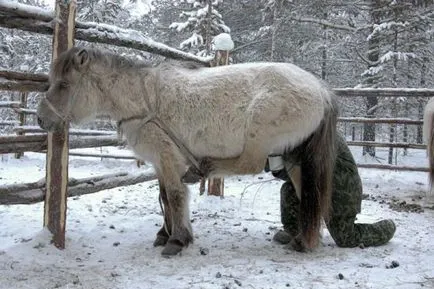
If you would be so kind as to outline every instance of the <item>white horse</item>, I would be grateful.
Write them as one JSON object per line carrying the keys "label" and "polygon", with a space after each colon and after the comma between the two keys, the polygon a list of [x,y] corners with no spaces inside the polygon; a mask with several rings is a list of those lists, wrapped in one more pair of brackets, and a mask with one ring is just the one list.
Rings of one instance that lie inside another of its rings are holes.
{"label": "white horse", "polygon": [[205,176],[240,174],[254,174],[262,172],[269,154],[282,154],[286,151],[293,151],[292,157],[297,158],[302,167],[301,230],[300,239],[309,249],[317,245],[322,215],[327,216],[330,201],[331,185],[335,156],[335,136],[337,113],[336,103],[333,95],[322,82],[309,73],[292,64],[284,63],[250,63],[210,68],[194,64],[167,63],[154,67],[107,52],[94,49],[73,48],[59,56],[50,72],[50,86],[46,96],[40,103],[38,109],[38,120],[41,127],[50,131],[60,129],[68,120],[77,123],[91,119],[101,114],[109,115],[118,121],[130,145],[139,158],[152,163],[159,179],[160,195],[164,208],[164,225],[158,233],[154,245],[164,245],[163,255],[175,255],[193,241],[189,216],[188,191],[181,179],[191,164]]}

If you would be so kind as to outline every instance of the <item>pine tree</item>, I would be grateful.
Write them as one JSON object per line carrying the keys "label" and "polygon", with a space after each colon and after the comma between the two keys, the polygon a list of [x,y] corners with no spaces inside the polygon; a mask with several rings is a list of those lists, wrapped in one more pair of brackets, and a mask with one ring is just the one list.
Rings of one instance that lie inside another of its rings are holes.
{"label": "pine tree", "polygon": [[180,13],[180,18],[186,20],[183,22],[174,22],[168,27],[177,31],[178,32],[188,32],[192,33],[190,37],[180,43],[180,48],[187,50],[201,56],[211,55],[211,42],[213,37],[223,32],[230,33],[230,28],[226,26],[221,15],[217,9],[219,5],[224,0],[195,0],[197,1],[187,0],[187,2],[180,0],[181,5],[189,7],[189,11],[185,10]]}

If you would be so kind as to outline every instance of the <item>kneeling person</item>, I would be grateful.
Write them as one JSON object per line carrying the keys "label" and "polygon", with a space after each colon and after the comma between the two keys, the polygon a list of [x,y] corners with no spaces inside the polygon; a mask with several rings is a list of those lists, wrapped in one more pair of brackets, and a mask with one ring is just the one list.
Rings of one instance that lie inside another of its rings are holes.
{"label": "kneeling person", "polygon": [[[371,246],[378,246],[387,243],[394,235],[396,227],[392,220],[384,220],[371,224],[359,223],[355,223],[356,215],[361,212],[362,190],[362,183],[353,157],[343,137],[339,135],[336,143],[337,155],[333,180],[332,204],[330,218],[326,225],[332,237],[338,246],[342,247]],[[299,219],[298,221],[300,201],[299,196],[300,188],[297,188],[297,183],[292,183],[285,169],[277,172],[273,172],[274,176],[286,181],[281,188],[281,201],[280,205],[281,213],[281,219],[284,229],[276,233],[274,240],[283,244],[291,243],[292,247],[297,250],[303,250],[298,246],[294,237],[299,234]],[[295,179],[300,177],[300,167],[285,160],[285,168],[289,169],[291,177]]]}

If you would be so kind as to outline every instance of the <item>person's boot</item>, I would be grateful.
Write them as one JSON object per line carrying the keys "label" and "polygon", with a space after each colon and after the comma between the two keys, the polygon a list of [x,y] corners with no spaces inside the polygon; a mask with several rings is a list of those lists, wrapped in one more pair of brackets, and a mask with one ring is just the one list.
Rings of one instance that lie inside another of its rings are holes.
{"label": "person's boot", "polygon": [[299,210],[300,202],[296,194],[295,188],[289,180],[282,185],[281,190],[281,199],[280,203],[281,215],[281,221],[283,225],[284,229],[279,231],[273,236],[273,240],[279,243],[283,244],[287,244],[291,242],[295,236],[297,236],[299,232],[298,222]]}
{"label": "person's boot", "polygon": [[355,229],[359,232],[360,236],[360,243],[366,247],[373,246],[379,246],[385,244],[390,241],[393,237],[396,231],[396,227],[395,223],[391,220],[387,219],[388,220],[382,220],[372,224],[355,224]]}

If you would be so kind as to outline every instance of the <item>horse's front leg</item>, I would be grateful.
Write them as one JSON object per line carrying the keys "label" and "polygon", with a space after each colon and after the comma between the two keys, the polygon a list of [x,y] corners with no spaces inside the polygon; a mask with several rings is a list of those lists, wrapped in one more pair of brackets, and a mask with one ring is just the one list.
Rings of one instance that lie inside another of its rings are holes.
{"label": "horse's front leg", "polygon": [[188,190],[186,186],[182,183],[181,178],[186,173],[186,160],[176,145],[166,132],[153,122],[150,122],[140,128],[144,131],[138,131],[133,128],[131,128],[129,142],[134,148],[135,152],[143,158],[149,160],[154,166],[160,185],[160,197],[163,205],[164,213],[164,227],[158,233],[154,245],[165,245],[162,255],[175,255],[181,251],[183,247],[188,246],[193,240],[192,230],[189,217]]}
{"label": "horse's front leg", "polygon": [[[193,240],[192,230],[189,215],[188,188],[181,182],[181,177],[184,172],[180,170],[178,165],[182,161],[176,162],[176,156],[165,152],[160,158],[160,162],[158,170],[159,177],[164,185],[164,198],[162,198],[165,211],[165,225],[170,226],[168,229],[169,235],[161,255],[169,256],[178,254],[183,248],[188,246]],[[162,236],[157,234],[157,239],[161,239]]]}
{"label": "horse's front leg", "polygon": [[171,213],[170,208],[167,197],[167,193],[164,185],[160,179],[159,181],[159,200],[164,218],[164,222],[162,228],[158,231],[157,236],[153,244],[155,246],[162,246],[166,245],[171,233],[170,228],[171,230],[171,224],[170,219]]}

